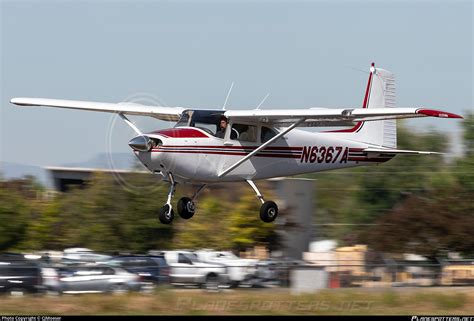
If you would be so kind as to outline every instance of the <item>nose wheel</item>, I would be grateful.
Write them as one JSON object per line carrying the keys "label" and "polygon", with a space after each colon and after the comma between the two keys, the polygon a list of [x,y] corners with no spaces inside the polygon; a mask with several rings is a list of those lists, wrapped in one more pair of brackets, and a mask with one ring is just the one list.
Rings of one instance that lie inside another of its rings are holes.
{"label": "nose wheel", "polygon": [[161,223],[164,224],[169,224],[173,221],[174,217],[174,212],[171,206],[167,204],[160,208],[158,216]]}
{"label": "nose wheel", "polygon": [[158,217],[161,223],[164,224],[169,224],[173,221],[174,217],[174,212],[171,203],[171,201],[174,195],[176,188],[176,183],[173,177],[172,173],[168,173],[168,178],[170,182],[170,187],[166,204],[159,210]]}

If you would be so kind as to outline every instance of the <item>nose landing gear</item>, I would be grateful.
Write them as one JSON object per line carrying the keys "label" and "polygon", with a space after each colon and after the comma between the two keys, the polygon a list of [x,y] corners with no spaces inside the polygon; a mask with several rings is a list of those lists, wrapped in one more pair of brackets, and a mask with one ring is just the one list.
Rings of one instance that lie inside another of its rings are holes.
{"label": "nose landing gear", "polygon": [[[170,188],[168,196],[167,202],[159,211],[158,217],[161,223],[165,224],[169,224],[173,221],[174,217],[174,212],[171,203],[173,197],[176,189],[176,183],[171,173],[168,173],[168,178],[170,182]],[[190,219],[195,213],[195,207],[194,200],[206,185],[207,184],[202,184],[198,189],[192,197],[192,198],[187,197],[183,197],[178,201],[177,206],[177,210],[180,217],[184,219]]]}
{"label": "nose landing gear", "polygon": [[178,201],[177,205],[178,213],[182,219],[189,219],[194,215],[195,211],[195,205],[191,198],[186,197],[183,197]]}
{"label": "nose landing gear", "polygon": [[161,223],[165,224],[169,224],[173,221],[174,217],[174,212],[171,206],[167,204],[160,208],[158,216]]}
{"label": "nose landing gear", "polygon": [[167,202],[159,211],[158,217],[161,223],[165,224],[169,224],[173,221],[174,217],[174,212],[171,203],[171,201],[174,195],[176,188],[176,183],[174,180],[173,175],[169,172],[168,176],[170,183],[170,188],[169,190]]}
{"label": "nose landing gear", "polygon": [[195,207],[194,200],[207,184],[204,184],[199,187],[191,198],[187,197],[182,197],[178,202],[177,206],[180,217],[184,219],[190,219],[195,213]]}

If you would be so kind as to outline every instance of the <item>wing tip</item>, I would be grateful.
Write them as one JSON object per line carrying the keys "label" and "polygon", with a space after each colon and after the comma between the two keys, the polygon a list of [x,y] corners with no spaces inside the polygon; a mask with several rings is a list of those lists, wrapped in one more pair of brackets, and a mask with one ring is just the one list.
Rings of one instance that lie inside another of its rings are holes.
{"label": "wing tip", "polygon": [[20,106],[28,106],[32,104],[28,101],[28,98],[15,97],[10,99],[10,103]]}
{"label": "wing tip", "polygon": [[21,98],[13,97],[15,98],[11,98],[10,101],[10,103],[15,104],[20,104],[21,102]]}
{"label": "wing tip", "polygon": [[422,114],[427,116],[443,118],[454,118],[463,119],[464,117],[460,115],[448,112],[433,109],[421,108],[416,111],[417,114]]}

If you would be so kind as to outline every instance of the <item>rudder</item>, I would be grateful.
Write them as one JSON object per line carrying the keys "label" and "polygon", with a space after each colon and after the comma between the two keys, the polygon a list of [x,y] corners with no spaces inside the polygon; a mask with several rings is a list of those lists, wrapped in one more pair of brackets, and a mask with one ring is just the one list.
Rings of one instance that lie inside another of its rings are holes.
{"label": "rudder", "polygon": [[[383,120],[379,121],[360,122],[350,129],[331,131],[341,138],[363,142],[368,144],[392,148],[397,148],[397,137],[396,120]],[[368,82],[364,98],[363,108],[394,108],[396,103],[395,86],[395,78],[393,74],[386,70],[378,68],[372,63]]]}

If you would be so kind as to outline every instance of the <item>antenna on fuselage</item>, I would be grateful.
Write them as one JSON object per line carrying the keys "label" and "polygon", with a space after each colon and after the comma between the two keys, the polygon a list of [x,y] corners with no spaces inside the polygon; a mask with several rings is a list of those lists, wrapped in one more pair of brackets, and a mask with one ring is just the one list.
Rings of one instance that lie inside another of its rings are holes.
{"label": "antenna on fuselage", "polygon": [[270,93],[267,93],[266,95],[258,105],[255,109],[258,110],[268,97],[269,97]]}
{"label": "antenna on fuselage", "polygon": [[226,106],[228,100],[234,85],[234,82],[232,82],[227,94],[225,101],[223,105],[222,110],[225,110]]}

